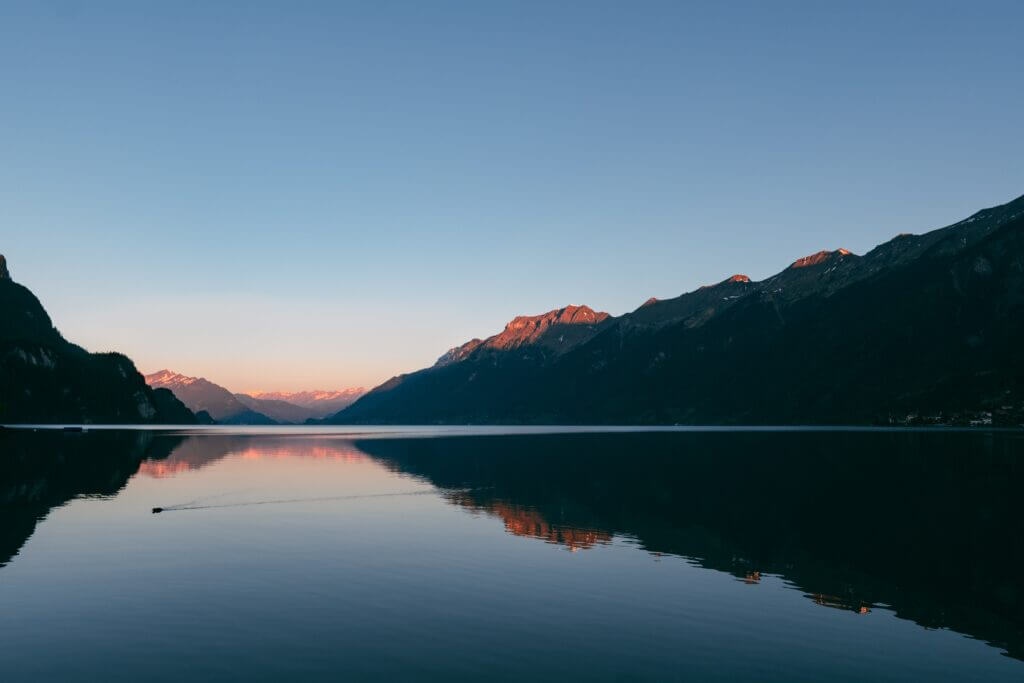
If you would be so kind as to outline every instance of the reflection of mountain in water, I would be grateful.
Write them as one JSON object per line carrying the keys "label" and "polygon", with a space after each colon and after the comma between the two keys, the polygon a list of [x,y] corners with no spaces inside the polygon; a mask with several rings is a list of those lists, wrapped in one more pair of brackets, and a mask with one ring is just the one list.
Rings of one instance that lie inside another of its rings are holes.
{"label": "reflection of mountain in water", "polygon": [[180,438],[147,431],[106,431],[82,433],[66,433],[50,431],[30,432],[6,430],[0,433],[0,568],[11,560],[34,531],[37,523],[52,510],[79,496],[110,496],[120,491],[135,472],[144,458],[163,458],[180,442]]}
{"label": "reflection of mountain in water", "polygon": [[2,430],[0,434],[0,568],[11,561],[49,512],[77,497],[116,495],[136,473],[158,478],[198,469],[232,454],[253,459],[262,458],[307,457],[352,461],[365,460],[366,456],[349,441],[321,440],[281,435],[217,435],[185,437],[143,430],[100,430],[81,432]]}
{"label": "reflection of mountain in water", "polygon": [[483,512],[498,516],[503,520],[506,531],[515,535],[537,538],[553,544],[564,545],[572,551],[587,549],[595,545],[609,543],[612,539],[612,534],[603,530],[579,528],[551,522],[538,510],[526,506],[485,499],[471,491],[457,489],[443,495],[450,502],[476,512]]}
{"label": "reflection of mountain in water", "polygon": [[79,495],[115,495],[136,471],[158,477],[203,467],[226,456],[361,459],[369,455],[397,473],[423,479],[446,491],[442,495],[455,506],[500,518],[508,532],[582,551],[624,536],[653,554],[674,554],[756,585],[764,574],[778,574],[819,605],[867,613],[874,605],[890,605],[897,615],[927,627],[947,627],[1006,648],[1011,655],[1024,660],[1024,596],[1018,570],[1024,563],[1024,459],[1024,438],[1019,434],[889,432],[593,434],[361,440],[273,435],[160,436],[149,432],[94,432],[83,434],[0,432],[0,566],[11,560],[48,511]]}
{"label": "reflection of mountain in water", "polygon": [[578,550],[617,535],[631,537],[650,552],[676,554],[756,584],[762,573],[778,574],[820,605],[867,613],[873,605],[890,605],[897,615],[928,627],[948,627],[1006,648],[1013,657],[1024,658],[1024,601],[1019,572],[1024,563],[1024,499],[1019,494],[1024,483],[1024,443],[1019,435],[966,433],[767,433],[763,432],[485,437],[421,440],[363,440],[356,445],[397,471],[416,475],[439,487],[472,489],[449,497],[453,503],[500,516],[509,532],[540,537]]}
{"label": "reflection of mountain in water", "polygon": [[169,455],[144,461],[139,468],[139,473],[156,478],[166,477],[201,468],[231,455],[235,455],[248,459],[302,457],[356,462],[365,460],[366,456],[347,440],[325,439],[287,435],[228,435],[212,434],[187,437]]}

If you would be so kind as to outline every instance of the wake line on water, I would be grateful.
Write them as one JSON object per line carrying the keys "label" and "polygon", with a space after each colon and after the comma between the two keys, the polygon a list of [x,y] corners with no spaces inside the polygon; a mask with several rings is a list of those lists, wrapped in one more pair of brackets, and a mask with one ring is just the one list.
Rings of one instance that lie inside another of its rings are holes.
{"label": "wake line on water", "polygon": [[291,504],[296,503],[336,501],[388,497],[416,496],[443,493],[465,493],[475,489],[446,489],[442,491],[432,489],[428,490],[397,492],[391,492],[334,496],[313,497],[240,502],[234,503],[209,504],[195,505],[193,501],[181,504],[152,508],[152,514],[175,511],[241,507],[263,505]]}
{"label": "wake line on water", "polygon": [[[223,493],[200,497],[187,502],[170,506],[160,507],[159,511],[178,509],[190,509],[198,507],[206,507],[206,501],[214,500],[218,498],[245,493],[254,489],[242,489],[240,490],[228,491]],[[155,514],[159,508],[153,508]]]}

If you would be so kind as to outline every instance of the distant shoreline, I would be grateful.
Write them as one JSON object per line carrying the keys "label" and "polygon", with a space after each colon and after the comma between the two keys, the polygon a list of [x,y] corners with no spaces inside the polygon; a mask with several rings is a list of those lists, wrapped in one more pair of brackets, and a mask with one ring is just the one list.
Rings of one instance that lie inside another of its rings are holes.
{"label": "distant shoreline", "polygon": [[449,436],[482,436],[562,434],[682,433],[717,433],[757,432],[772,433],[801,432],[863,432],[874,433],[897,432],[961,432],[1024,433],[1024,427],[951,425],[884,426],[874,425],[578,425],[366,425],[352,426],[270,425],[164,425],[142,424],[0,424],[0,430],[24,431],[61,431],[68,429],[70,433],[83,433],[91,431],[145,431],[195,435],[285,435],[289,432],[305,436],[314,435],[362,437],[398,437],[407,438]]}

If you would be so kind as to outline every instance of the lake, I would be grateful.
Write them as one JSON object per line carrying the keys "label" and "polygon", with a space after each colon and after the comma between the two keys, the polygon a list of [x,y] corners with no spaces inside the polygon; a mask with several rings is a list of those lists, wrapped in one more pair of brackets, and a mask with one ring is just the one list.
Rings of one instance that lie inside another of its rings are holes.
{"label": "lake", "polygon": [[1024,433],[1011,431],[466,429],[426,428],[223,428],[168,430],[0,430],[0,679],[6,681],[402,680],[751,680],[1024,681]]}

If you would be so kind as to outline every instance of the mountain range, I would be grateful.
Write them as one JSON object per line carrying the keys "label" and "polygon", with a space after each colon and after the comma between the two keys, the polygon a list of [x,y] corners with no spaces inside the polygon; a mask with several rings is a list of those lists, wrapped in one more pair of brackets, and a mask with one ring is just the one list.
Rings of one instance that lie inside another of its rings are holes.
{"label": "mountain range", "polygon": [[309,418],[321,418],[337,412],[351,404],[367,391],[362,387],[353,387],[341,390],[317,390],[297,392],[251,392],[244,394],[235,394],[243,403],[247,400],[255,402],[250,407],[265,406],[269,401],[279,402],[305,409],[306,413],[302,420]]}
{"label": "mountain range", "polygon": [[775,275],[757,282],[741,274],[668,300],[649,299],[634,311],[617,317],[582,306],[569,306],[537,316],[516,317],[497,335],[468,342],[445,353],[433,366],[388,380],[324,422],[334,424],[361,423],[888,424],[951,423],[1024,424],[1024,202],[1024,197],[980,212],[949,226],[920,235],[902,234],[860,256],[842,248],[801,257]]}
{"label": "mountain range", "polygon": [[191,410],[201,417],[204,413],[215,423],[244,425],[303,424],[308,420],[320,418],[333,413],[350,404],[364,392],[360,387],[338,391],[276,392],[262,392],[253,394],[235,393],[202,377],[191,377],[166,369],[145,376],[145,380],[151,387],[168,389]]}
{"label": "mountain range", "polygon": [[190,377],[168,370],[162,370],[145,376],[146,382],[150,387],[168,389],[191,410],[197,414],[206,413],[214,422],[225,424],[272,425],[277,423],[274,419],[253,409],[240,401],[228,390],[203,378]]}
{"label": "mountain range", "polygon": [[63,338],[39,301],[31,291],[12,280],[4,257],[0,255],[0,423],[67,423],[71,424],[132,423],[193,424],[197,419],[170,391],[150,388],[129,358],[119,353],[91,353]]}
{"label": "mountain range", "polygon": [[237,394],[207,380],[164,370],[143,378],[130,359],[119,353],[91,353],[63,338],[36,297],[10,277],[5,259],[0,255],[0,423],[192,423],[267,424],[317,421],[332,424],[556,423],[579,424],[1024,424],[1024,196],[923,235],[901,234],[861,256],[844,249],[817,252],[758,282],[739,274],[668,300],[649,299],[633,311],[616,317],[584,306],[565,306],[540,315],[515,317],[500,333],[447,350],[431,367],[394,377],[364,395],[363,390]]}

